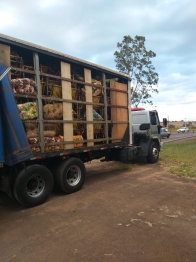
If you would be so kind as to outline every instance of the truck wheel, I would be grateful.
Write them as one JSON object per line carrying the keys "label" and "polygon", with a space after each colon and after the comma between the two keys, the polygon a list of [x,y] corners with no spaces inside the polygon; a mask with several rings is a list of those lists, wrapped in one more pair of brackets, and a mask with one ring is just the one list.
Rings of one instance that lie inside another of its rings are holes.
{"label": "truck wheel", "polygon": [[51,192],[53,188],[53,176],[49,169],[44,166],[40,165],[32,165],[25,168],[19,172],[15,179],[14,183],[13,192],[16,199],[19,202],[23,205],[30,207],[35,206],[41,204],[47,199]]}
{"label": "truck wheel", "polygon": [[59,167],[57,168],[55,177],[56,183],[59,189],[65,193],[69,193],[67,194],[73,193],[79,190],[80,190],[84,183],[86,176],[86,171],[84,163],[79,159],[77,158],[70,158],[60,163]]}
{"label": "truck wheel", "polygon": [[159,150],[158,146],[156,142],[152,142],[150,146],[149,153],[147,157],[147,161],[150,163],[156,163],[158,161],[159,157]]}

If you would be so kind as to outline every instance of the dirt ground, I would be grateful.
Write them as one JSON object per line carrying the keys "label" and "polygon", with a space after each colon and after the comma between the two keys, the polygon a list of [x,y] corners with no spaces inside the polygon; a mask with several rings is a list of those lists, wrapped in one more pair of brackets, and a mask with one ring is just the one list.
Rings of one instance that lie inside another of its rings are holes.
{"label": "dirt ground", "polygon": [[145,163],[137,165],[131,170],[125,170],[116,163],[101,163],[96,161],[87,165],[87,178],[83,189],[73,195],[64,195],[58,192],[54,192],[45,204],[29,209],[25,209],[15,202],[11,201],[6,195],[0,193],[0,262],[10,261],[39,262],[76,262],[104,261],[133,262],[196,262],[196,181],[167,174],[159,163],[151,165]]}

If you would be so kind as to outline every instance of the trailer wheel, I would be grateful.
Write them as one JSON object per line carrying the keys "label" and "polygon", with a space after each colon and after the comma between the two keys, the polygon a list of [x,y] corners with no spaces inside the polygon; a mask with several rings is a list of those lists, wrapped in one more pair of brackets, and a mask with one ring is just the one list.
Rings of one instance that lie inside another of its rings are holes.
{"label": "trailer wheel", "polygon": [[56,183],[59,189],[65,193],[69,193],[67,194],[73,193],[79,190],[80,190],[84,183],[86,176],[86,171],[84,163],[79,159],[77,158],[70,158],[60,163],[59,167],[57,168],[55,177]]}
{"label": "trailer wheel", "polygon": [[147,157],[147,161],[150,163],[156,163],[158,161],[159,157],[159,151],[158,144],[156,142],[152,142],[150,146],[149,153]]}
{"label": "trailer wheel", "polygon": [[30,207],[35,206],[41,204],[47,199],[51,192],[53,187],[53,176],[49,169],[44,166],[40,165],[32,165],[25,168],[19,172],[15,179],[14,183],[13,192],[16,199],[19,202],[23,205]]}

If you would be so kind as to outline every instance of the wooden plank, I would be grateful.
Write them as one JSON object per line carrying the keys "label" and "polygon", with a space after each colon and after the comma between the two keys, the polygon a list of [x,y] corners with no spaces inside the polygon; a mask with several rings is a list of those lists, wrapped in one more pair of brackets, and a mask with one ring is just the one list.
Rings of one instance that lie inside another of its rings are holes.
{"label": "wooden plank", "polygon": [[[72,99],[71,82],[69,82],[62,80],[62,98],[65,99]],[[64,123],[63,127],[64,131],[64,141],[72,141],[73,139],[73,123]],[[63,120],[71,120],[73,119],[72,114],[72,103],[63,102]],[[62,62],[61,63],[61,76],[67,78],[71,79],[71,71],[70,64]],[[68,145],[64,145],[65,150],[66,149],[69,149],[74,148],[74,144],[66,144]]]}
{"label": "wooden plank", "polygon": [[[91,105],[86,105],[86,120],[89,121],[93,121],[93,106]],[[92,87],[90,86],[85,86],[86,100],[86,102],[92,102]],[[93,124],[89,124],[91,123],[87,124],[87,140],[90,139],[94,139]],[[84,69],[84,78],[86,83],[91,83],[91,70],[87,69]],[[87,142],[87,146],[94,146],[94,142]]]}
{"label": "wooden plank", "polygon": [[[10,66],[10,46],[5,45],[1,44],[0,45],[0,63],[4,64],[6,66]],[[11,72],[8,73],[9,78],[11,78]]]}
{"label": "wooden plank", "polygon": [[10,66],[10,46],[5,45],[1,44],[0,45],[0,63],[4,64],[6,66]]}
{"label": "wooden plank", "polygon": [[[111,91],[110,94],[111,100],[111,104],[113,105],[122,106],[126,106],[127,108],[117,108],[111,107],[111,121],[128,121],[128,95],[127,93],[121,93],[117,91]],[[116,123],[118,124],[113,124],[112,129],[112,138],[119,137],[123,137],[127,128],[128,124],[124,124]],[[127,91],[127,85],[125,84],[119,83],[114,81],[110,81],[110,87],[116,89],[122,90],[123,91]],[[114,140],[111,142],[116,143],[114,142],[119,142],[122,140]]]}

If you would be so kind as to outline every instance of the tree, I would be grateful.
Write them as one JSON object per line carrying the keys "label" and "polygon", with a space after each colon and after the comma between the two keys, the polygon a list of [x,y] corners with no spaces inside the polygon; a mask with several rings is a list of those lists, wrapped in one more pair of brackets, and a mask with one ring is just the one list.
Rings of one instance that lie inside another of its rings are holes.
{"label": "tree", "polygon": [[155,72],[155,68],[152,64],[151,59],[157,56],[153,51],[147,51],[145,45],[145,37],[136,35],[134,39],[129,36],[124,36],[122,43],[116,43],[119,50],[114,53],[116,65],[116,67],[120,72],[128,74],[131,76],[131,96],[132,104],[137,107],[141,103],[147,104],[145,103],[153,104],[151,100],[152,96],[150,95],[154,92],[158,93],[157,89],[159,77],[158,73]]}

